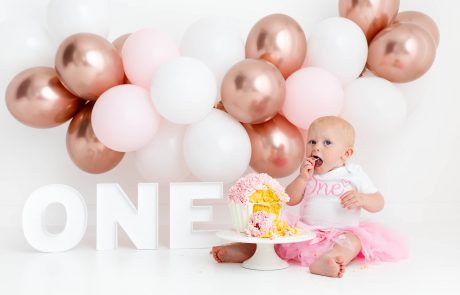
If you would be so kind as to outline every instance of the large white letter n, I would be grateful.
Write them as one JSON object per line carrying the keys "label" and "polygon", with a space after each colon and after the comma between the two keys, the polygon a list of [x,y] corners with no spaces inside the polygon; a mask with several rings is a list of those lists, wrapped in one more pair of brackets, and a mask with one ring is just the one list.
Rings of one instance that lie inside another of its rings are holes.
{"label": "large white letter n", "polygon": [[137,249],[156,249],[158,246],[158,202],[158,187],[156,183],[142,183],[138,184],[138,208],[137,210],[124,192],[118,184],[115,183],[111,184],[97,184],[97,250],[108,250],[115,249],[118,243],[117,236],[117,224],[122,227]]}

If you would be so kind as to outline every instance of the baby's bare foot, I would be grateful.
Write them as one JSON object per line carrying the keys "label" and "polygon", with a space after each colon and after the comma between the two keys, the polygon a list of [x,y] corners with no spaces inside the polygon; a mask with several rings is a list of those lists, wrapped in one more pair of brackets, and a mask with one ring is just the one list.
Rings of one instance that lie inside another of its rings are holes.
{"label": "baby's bare foot", "polygon": [[316,274],[332,277],[342,277],[345,269],[344,257],[340,256],[333,257],[325,255],[318,258],[309,268],[311,273]]}
{"label": "baby's bare foot", "polygon": [[[213,248],[212,246],[211,253],[213,257],[218,263],[222,263],[223,262],[219,257],[220,250],[221,251],[225,251],[225,249],[222,249],[226,246],[214,246]],[[221,253],[220,255],[222,255]]]}
{"label": "baby's bare foot", "polygon": [[214,259],[219,263],[227,262],[230,263],[239,263],[243,262],[248,259],[254,254],[256,245],[252,244],[242,244],[239,243],[235,244],[231,244],[219,246],[214,246],[211,251]]}

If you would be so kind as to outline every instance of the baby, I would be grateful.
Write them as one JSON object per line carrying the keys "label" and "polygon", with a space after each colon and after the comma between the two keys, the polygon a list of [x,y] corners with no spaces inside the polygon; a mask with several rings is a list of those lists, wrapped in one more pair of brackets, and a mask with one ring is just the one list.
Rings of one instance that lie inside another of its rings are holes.
{"label": "baby", "polygon": [[[290,225],[314,231],[317,238],[306,242],[276,245],[275,249],[280,257],[290,262],[308,266],[311,273],[333,277],[342,277],[347,264],[359,255],[370,261],[393,261],[407,257],[407,250],[398,236],[378,224],[360,221],[360,211],[377,212],[384,208],[384,200],[369,178],[358,165],[346,163],[354,152],[354,128],[344,119],[334,116],[317,118],[309,127],[306,149],[306,158],[301,165],[299,174],[286,188],[286,192],[291,198],[288,205],[300,205],[300,216],[284,215]],[[233,243],[231,244],[213,247],[211,253],[217,262],[243,262],[254,254],[256,248],[254,244]]]}

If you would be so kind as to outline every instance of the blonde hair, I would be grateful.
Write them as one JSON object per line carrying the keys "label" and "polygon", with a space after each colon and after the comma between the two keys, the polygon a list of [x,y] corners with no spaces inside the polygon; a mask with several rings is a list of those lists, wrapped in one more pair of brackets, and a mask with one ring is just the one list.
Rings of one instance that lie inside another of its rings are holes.
{"label": "blonde hair", "polygon": [[338,129],[346,142],[350,147],[354,147],[355,137],[355,131],[353,126],[347,121],[342,118],[335,116],[326,116],[315,119],[310,125],[309,130],[322,127],[326,127],[331,128]]}

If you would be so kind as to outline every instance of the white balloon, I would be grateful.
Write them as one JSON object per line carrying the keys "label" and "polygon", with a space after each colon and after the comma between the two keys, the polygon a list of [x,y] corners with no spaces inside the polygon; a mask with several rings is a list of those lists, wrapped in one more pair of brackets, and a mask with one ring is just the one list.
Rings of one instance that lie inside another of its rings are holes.
{"label": "white balloon", "polygon": [[216,78],[210,69],[202,62],[196,59],[188,57],[179,57],[163,64],[157,69],[152,80],[151,89],[151,96],[156,109],[163,117],[172,122],[179,124],[189,124],[194,123],[202,119],[212,110],[217,94]]}
{"label": "white balloon", "polygon": [[163,120],[158,130],[150,143],[134,153],[136,166],[141,175],[147,180],[167,184],[173,181],[180,181],[186,178],[190,173],[186,164],[183,153],[183,138],[185,130],[185,125],[177,125],[167,121]]}
{"label": "white balloon", "polygon": [[333,17],[324,20],[316,25],[308,40],[308,46],[306,62],[308,66],[312,66],[324,68],[338,77],[342,84],[346,84],[358,77],[364,68],[367,59],[368,47],[365,35],[358,25],[348,19],[340,17]]}
{"label": "white balloon", "polygon": [[355,127],[358,138],[366,138],[366,140],[370,138],[378,139],[389,135],[399,129],[405,121],[407,110],[405,98],[398,88],[390,82],[384,79],[377,77],[363,77],[349,83],[345,89],[345,101],[342,113],[342,117],[349,121]]}
{"label": "white balloon", "polygon": [[47,21],[49,29],[55,41],[59,44],[67,37],[76,33],[85,32],[93,33],[103,37],[107,37],[109,30],[109,0],[51,0],[48,5],[47,16]]}
{"label": "white balloon", "polygon": [[184,34],[182,38],[180,49],[182,55],[196,58],[204,62],[214,73],[217,79],[217,82],[220,87],[223,78],[227,71],[236,63],[245,58],[245,50],[243,38],[237,28],[237,25],[226,19],[214,17],[210,17],[199,20],[191,25]]}
{"label": "white balloon", "polygon": [[217,109],[213,109],[210,114],[200,121],[187,127],[184,137],[183,148],[186,162],[192,174],[202,181],[221,181],[227,183],[233,182],[240,177],[245,172],[249,165],[251,153],[250,139],[243,126],[235,119],[226,113]]}
{"label": "white balloon", "polygon": [[54,67],[54,51],[50,44],[50,40],[46,31],[42,28],[38,22],[31,20],[19,19],[4,22],[0,24],[0,36],[2,36],[2,41],[0,59],[0,67],[2,74],[2,79],[7,78],[12,78],[20,72],[30,67],[43,66],[49,66]]}

